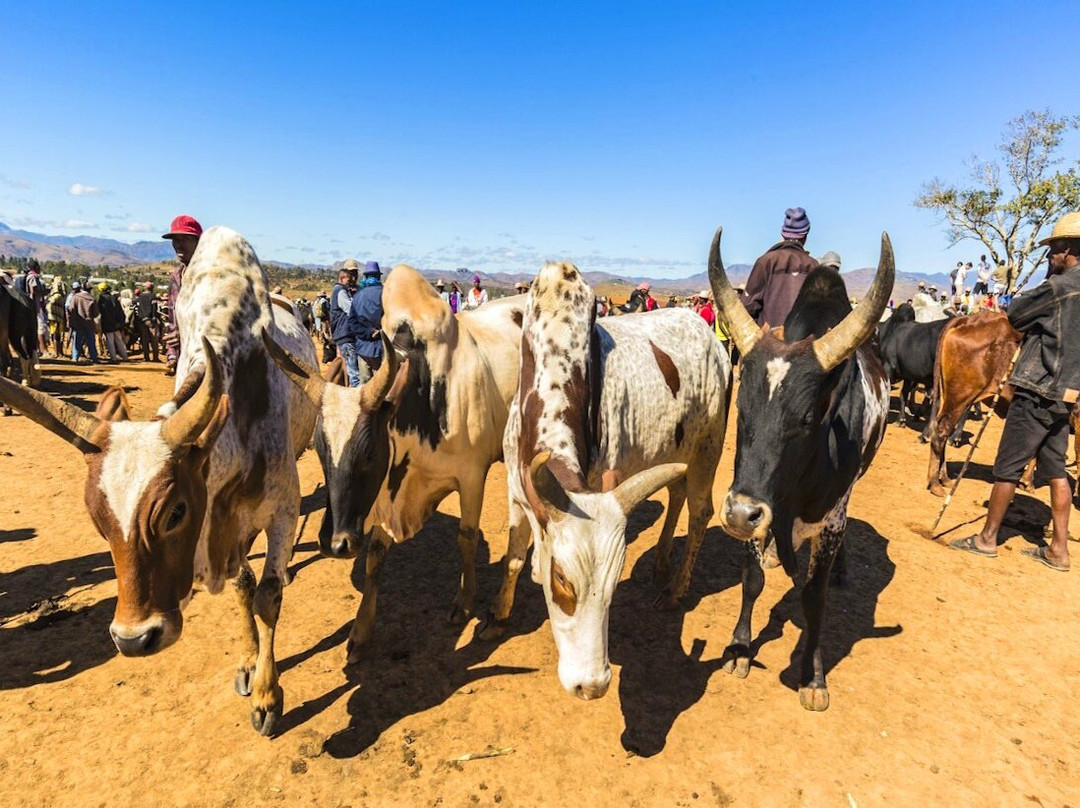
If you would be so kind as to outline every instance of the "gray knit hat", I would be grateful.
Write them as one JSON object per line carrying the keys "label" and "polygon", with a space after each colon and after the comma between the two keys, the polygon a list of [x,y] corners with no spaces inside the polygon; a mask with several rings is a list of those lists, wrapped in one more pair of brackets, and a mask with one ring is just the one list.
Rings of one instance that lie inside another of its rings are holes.
{"label": "gray knit hat", "polygon": [[839,270],[841,266],[841,257],[834,251],[828,251],[823,255],[819,261],[820,265],[834,268]]}
{"label": "gray knit hat", "polygon": [[785,212],[785,218],[781,233],[784,238],[790,238],[795,239],[805,237],[810,230],[810,221],[804,208],[800,207],[788,208]]}

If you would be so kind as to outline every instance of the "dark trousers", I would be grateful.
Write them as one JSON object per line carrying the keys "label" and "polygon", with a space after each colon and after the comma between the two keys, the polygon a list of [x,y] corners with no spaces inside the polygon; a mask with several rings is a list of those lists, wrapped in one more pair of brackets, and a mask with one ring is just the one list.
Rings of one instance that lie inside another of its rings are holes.
{"label": "dark trousers", "polygon": [[141,344],[144,361],[150,361],[150,353],[153,352],[153,361],[159,361],[159,357],[158,346],[148,322],[140,319],[135,319],[135,329],[138,339]]}

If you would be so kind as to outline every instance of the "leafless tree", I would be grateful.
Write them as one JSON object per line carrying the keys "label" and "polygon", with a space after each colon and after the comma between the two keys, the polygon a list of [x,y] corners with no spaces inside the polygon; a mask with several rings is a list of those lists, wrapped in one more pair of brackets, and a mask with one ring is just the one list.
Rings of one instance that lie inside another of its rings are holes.
{"label": "leafless tree", "polygon": [[1057,117],[1049,110],[1028,112],[1009,121],[998,148],[1002,156],[997,160],[972,159],[969,164],[971,186],[963,188],[935,179],[926,184],[914,205],[941,213],[948,225],[946,234],[952,246],[966,239],[976,239],[985,246],[996,267],[1004,266],[1009,291],[1021,290],[1045,256],[1037,246],[1041,230],[1064,212],[1080,208],[1080,160],[1066,160],[1059,153],[1066,136],[1080,127],[1080,116]]}

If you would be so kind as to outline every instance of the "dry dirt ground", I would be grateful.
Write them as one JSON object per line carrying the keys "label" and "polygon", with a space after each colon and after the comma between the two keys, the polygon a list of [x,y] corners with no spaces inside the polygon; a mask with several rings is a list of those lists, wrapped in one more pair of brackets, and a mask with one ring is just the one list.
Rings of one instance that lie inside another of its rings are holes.
{"label": "dry dirt ground", "polygon": [[[917,533],[932,521],[940,502],[924,491],[927,452],[911,431],[890,427],[881,453],[851,503],[849,585],[831,592],[823,642],[833,706],[824,714],[810,714],[799,707],[792,665],[802,622],[796,590],[780,570],[770,570],[754,623],[756,664],[745,681],[718,669],[739,603],[738,547],[714,525],[706,536],[684,612],[656,612],[651,570],[664,502],[661,493],[632,517],[627,565],[611,613],[610,644],[615,680],[607,698],[586,704],[562,692],[555,671],[555,652],[540,590],[522,575],[514,631],[497,645],[474,640],[475,620],[462,630],[443,622],[457,582],[456,496],[449,499],[418,537],[392,549],[386,566],[376,632],[369,658],[346,678],[344,641],[357,604],[363,564],[325,559],[316,552],[316,536],[324,501],[317,458],[310,451],[300,459],[304,514],[277,637],[287,711],[278,738],[264,740],[250,729],[246,702],[231,688],[241,626],[232,595],[194,597],[179,644],[148,660],[120,658],[106,633],[116,599],[111,559],[82,506],[84,463],[75,450],[20,416],[0,419],[0,799],[4,805],[238,805],[260,804],[469,806],[606,805],[667,806],[1080,805],[1080,644],[1080,572],[1059,574],[1021,557],[1048,517],[1046,490],[1018,497],[996,561],[950,551]],[[105,384],[123,380],[140,417],[147,417],[172,390],[158,365],[91,369],[46,363],[46,388],[90,409]],[[486,611],[497,588],[506,538],[506,489],[501,464],[489,477],[477,605]],[[1000,424],[993,422],[945,523],[951,526],[978,517]],[[721,497],[732,477],[732,434],[714,488]],[[494,750],[501,755],[462,762],[454,758]]]}

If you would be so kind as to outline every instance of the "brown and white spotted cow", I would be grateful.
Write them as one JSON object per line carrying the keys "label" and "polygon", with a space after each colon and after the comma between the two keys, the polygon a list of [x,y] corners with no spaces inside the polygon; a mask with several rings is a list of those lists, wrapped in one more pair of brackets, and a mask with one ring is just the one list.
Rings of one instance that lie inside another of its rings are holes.
{"label": "brown and white spotted cow", "polygon": [[[458,543],[463,563],[458,592],[450,612],[451,622],[463,622],[471,615],[475,590],[475,558],[486,477],[490,466],[502,457],[502,439],[510,404],[517,387],[524,295],[494,300],[475,310],[454,315],[425,278],[414,268],[400,264],[390,272],[383,287],[383,332],[390,337],[381,369],[359,390],[325,383],[313,365],[267,343],[278,364],[320,406],[314,441],[327,481],[328,504],[320,533],[320,550],[334,557],[353,557],[370,532],[363,596],[348,643],[348,661],[355,662],[371,635],[377,602],[378,578],[389,545],[415,536],[447,494],[459,492],[461,509]],[[405,358],[398,366],[397,351]]]}
{"label": "brown and white spotted cow", "polygon": [[[264,330],[273,332],[275,340],[314,362],[314,346],[296,317],[271,303],[266,275],[249,243],[229,228],[215,227],[205,232],[185,274],[176,309],[182,347],[176,393],[152,421],[130,421],[124,397],[115,389],[108,391],[94,416],[68,403],[0,379],[0,398],[83,451],[88,465],[84,499],[97,530],[108,540],[118,578],[118,601],[110,632],[117,647],[126,657],[154,654],[173,644],[182,634],[183,610],[197,586],[218,594],[232,578],[244,610],[245,646],[235,683],[237,691],[252,698],[252,724],[262,734],[271,734],[284,706],[272,644],[299,511],[299,488],[295,459],[308,444],[316,416],[314,407],[269,360],[261,339]],[[267,557],[259,586],[246,559],[254,539],[263,530],[267,536]]]}
{"label": "brown and white spotted cow", "polygon": [[686,592],[699,545],[713,512],[712,483],[722,450],[731,386],[731,365],[728,355],[705,322],[688,309],[667,309],[596,322],[595,296],[574,265],[551,262],[541,269],[528,294],[522,334],[519,391],[513,402],[503,444],[508,479],[510,538],[504,581],[495,612],[496,625],[509,617],[517,578],[532,536],[539,537],[533,558],[533,578],[542,585],[559,654],[558,675],[565,690],[584,699],[603,697],[612,678],[607,651],[608,611],[625,561],[625,531],[629,512],[658,489],[667,486],[669,503],[656,557],[656,578],[667,579],[673,533],[685,501],[689,511],[689,537],[683,562],[657,601],[662,607],[675,607]]}

